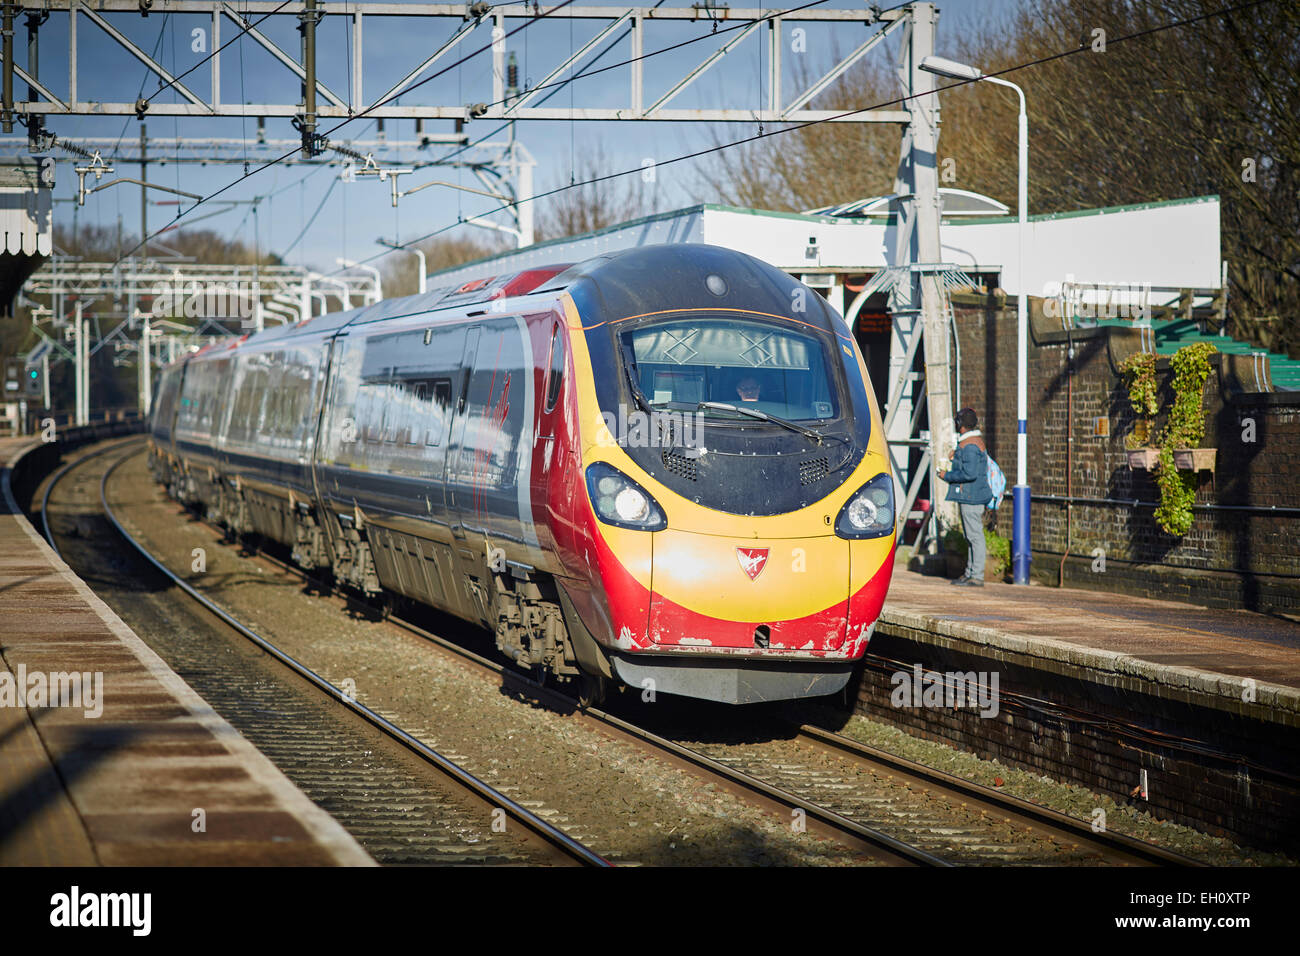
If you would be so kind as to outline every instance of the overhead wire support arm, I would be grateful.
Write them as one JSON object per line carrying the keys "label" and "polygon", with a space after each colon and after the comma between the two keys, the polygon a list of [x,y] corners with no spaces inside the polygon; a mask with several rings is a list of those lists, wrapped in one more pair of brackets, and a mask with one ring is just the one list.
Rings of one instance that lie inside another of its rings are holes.
{"label": "overhead wire support arm", "polygon": [[415,172],[411,167],[383,167],[373,166],[372,168],[359,170],[356,175],[372,175],[377,176],[380,182],[388,181],[391,187],[392,199],[392,206],[397,207],[399,198],[403,194],[398,191],[398,176]]}
{"label": "overhead wire support arm", "polygon": [[[89,195],[119,184],[133,184],[144,188],[161,190],[169,193],[186,197],[198,201],[202,196],[163,185],[129,177],[121,177],[87,189],[84,185],[84,171],[78,167],[78,173],[81,180],[78,193],[78,205],[84,205],[85,198]],[[111,172],[113,167],[108,167],[103,171]]]}
{"label": "overhead wire support arm", "polygon": [[443,186],[474,194],[496,199],[506,204],[511,204],[515,202],[514,198],[497,192],[469,187],[445,181],[436,180],[427,182],[411,188],[400,193],[400,197],[406,197],[422,190],[434,186]]}
{"label": "overhead wire support arm", "polygon": [[345,146],[330,143],[325,139],[324,147],[361,162],[363,167],[350,175],[343,174],[344,181],[354,180],[358,176],[376,176],[380,182],[388,181],[391,185],[393,207],[398,206],[398,200],[403,193],[399,193],[397,176],[415,172],[413,167],[381,167],[375,162],[373,152],[364,155]]}

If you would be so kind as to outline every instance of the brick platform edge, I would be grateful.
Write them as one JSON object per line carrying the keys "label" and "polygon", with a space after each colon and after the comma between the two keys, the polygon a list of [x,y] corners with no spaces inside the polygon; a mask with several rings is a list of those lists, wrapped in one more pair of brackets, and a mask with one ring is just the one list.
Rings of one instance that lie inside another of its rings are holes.
{"label": "brick platform edge", "polygon": [[[993,628],[885,609],[870,646],[856,702],[857,713],[974,754],[1089,789],[1148,810],[1153,815],[1263,849],[1300,853],[1300,734],[1300,690],[1259,682],[1250,694],[1243,679],[1150,662],[1126,655],[1045,639],[1019,637]],[[892,707],[893,675],[918,663],[928,672],[999,672],[999,701],[997,716],[983,718],[977,708],[933,709]],[[1147,770],[1148,800],[1130,796]]]}
{"label": "brick platform edge", "polygon": [[[34,548],[42,551],[56,573],[71,585],[89,608],[102,620],[112,633],[191,716],[197,724],[205,728],[238,760],[254,781],[273,793],[284,810],[295,817],[317,845],[326,850],[339,866],[376,866],[375,862],[347,831],[327,813],[316,805],[230,724],[218,714],[99,598],[57,555],[18,507],[9,479],[12,473],[25,471],[24,453],[47,449],[52,446],[28,446],[14,454],[10,462],[0,462],[5,473],[0,481],[0,504],[12,513],[0,517],[15,520],[30,539]],[[64,450],[79,442],[61,442]]]}

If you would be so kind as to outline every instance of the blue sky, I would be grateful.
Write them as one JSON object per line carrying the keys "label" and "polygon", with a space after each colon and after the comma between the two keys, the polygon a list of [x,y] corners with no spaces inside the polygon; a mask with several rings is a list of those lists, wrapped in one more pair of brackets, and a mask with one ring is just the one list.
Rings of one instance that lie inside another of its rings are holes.
{"label": "blue sky", "polygon": [[[225,191],[221,199],[246,200],[267,194],[255,218],[244,205],[200,224],[280,253],[296,238],[319,205],[319,216],[287,259],[333,272],[336,258],[365,259],[379,251],[375,237],[399,235],[404,241],[454,224],[458,217],[483,213],[490,201],[438,186],[403,199],[394,211],[388,185],[369,180],[341,183],[337,167],[278,166],[263,171]],[[581,123],[536,121],[516,123],[516,135],[537,158],[536,188],[539,192],[568,182],[575,157],[598,148],[614,169],[630,169],[712,145],[716,133],[738,137],[755,131],[745,124],[716,127],[679,123]],[[454,30],[453,22],[374,17],[365,19],[363,101],[372,101],[418,64]],[[132,101],[157,89],[158,80],[84,18],[79,23],[79,98]],[[227,101],[296,102],[299,80],[246,37],[222,51],[222,98]],[[759,107],[759,46],[756,35],[747,40],[673,102],[673,107]],[[148,19],[120,15],[109,20],[176,75],[185,71],[206,55],[191,51],[192,30],[208,26],[207,17],[152,14]],[[538,80],[603,25],[541,21],[507,39],[519,62],[521,84]],[[399,101],[404,104],[452,104],[491,100],[491,55],[485,51]],[[346,100],[349,92],[350,42],[346,17],[326,17],[317,33],[321,80]],[[953,40],[985,18],[1013,11],[1017,0],[950,0],[941,4],[937,53],[953,53]],[[150,137],[254,137],[256,121],[154,116],[146,120]],[[627,102],[629,73],[624,67],[566,87],[546,105],[619,106]],[[241,166],[172,166],[151,167],[149,179],[205,196],[242,176]],[[125,184],[92,196],[78,213],[80,221],[113,225],[121,215],[127,231],[139,230],[139,191]],[[647,103],[707,55],[717,42],[706,41],[652,58],[644,64]],[[48,124],[61,138],[110,137],[125,143],[139,140],[136,118],[51,118]],[[41,76],[58,96],[66,93],[67,19],[55,17],[41,31]],[[808,29],[806,57],[813,68],[857,46],[867,27]],[[658,205],[665,210],[689,203],[702,187],[690,162],[657,170]],[[645,32],[646,52],[710,31],[709,23],[656,23]],[[296,18],[277,15],[258,28],[286,51],[297,52]],[[435,178],[479,186],[470,174],[446,169],[422,170],[401,180],[403,190]],[[75,176],[68,155],[60,152],[56,198],[75,196]],[[362,118],[333,133],[334,140],[373,138],[374,121]],[[439,69],[491,40],[486,24],[434,69]],[[205,64],[183,80],[202,98],[210,93],[210,68]],[[279,139],[296,137],[287,119],[267,119],[266,136]],[[414,121],[387,121],[388,138],[414,138]],[[465,127],[472,140],[485,137],[500,124],[478,119]],[[173,218],[176,206],[152,206],[151,231]],[[604,56],[601,65],[627,59],[631,46],[625,38]],[[787,97],[793,90],[799,54],[785,55]],[[56,222],[71,225],[72,202],[56,203]],[[451,121],[427,121],[425,132],[451,132]],[[485,230],[462,226],[449,233],[490,237]],[[222,43],[236,35],[232,21],[222,23]],[[866,4],[829,0],[825,7],[862,8]],[[585,5],[622,6],[611,0],[580,0]],[[122,166],[117,175],[137,176],[139,166]],[[665,6],[690,6],[689,0],[665,0]],[[165,103],[178,95],[168,89],[157,100]],[[186,218],[192,220],[216,207],[208,205]],[[524,22],[507,20],[507,31]],[[879,49],[872,56],[893,56]]]}

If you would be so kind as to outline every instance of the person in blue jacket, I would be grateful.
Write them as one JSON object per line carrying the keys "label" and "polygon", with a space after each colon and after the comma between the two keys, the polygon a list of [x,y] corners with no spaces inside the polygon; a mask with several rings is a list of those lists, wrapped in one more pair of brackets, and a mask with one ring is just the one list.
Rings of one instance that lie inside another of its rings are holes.
{"label": "person in blue jacket", "polygon": [[962,408],[954,418],[959,440],[949,471],[939,473],[939,477],[949,484],[947,499],[958,503],[963,533],[968,543],[968,558],[965,573],[951,584],[984,587],[986,548],[984,533],[984,513],[992,495],[988,480],[988,459],[986,446],[977,425],[977,415],[972,408]]}

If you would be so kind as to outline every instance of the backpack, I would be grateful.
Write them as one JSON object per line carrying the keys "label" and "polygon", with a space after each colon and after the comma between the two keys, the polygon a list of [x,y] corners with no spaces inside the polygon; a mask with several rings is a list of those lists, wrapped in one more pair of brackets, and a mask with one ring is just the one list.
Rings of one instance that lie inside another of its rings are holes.
{"label": "backpack", "polygon": [[988,466],[987,477],[992,496],[986,506],[990,510],[996,510],[1000,505],[1006,489],[1006,478],[1001,469],[991,456],[987,456]]}

